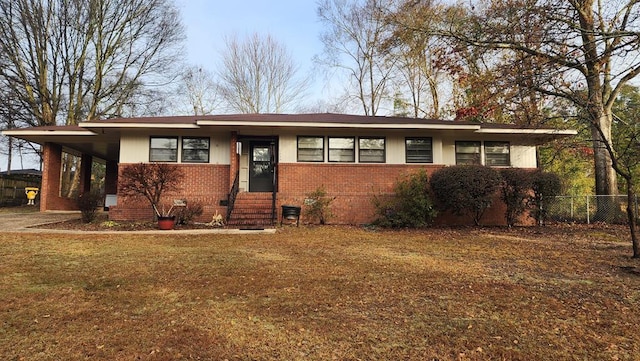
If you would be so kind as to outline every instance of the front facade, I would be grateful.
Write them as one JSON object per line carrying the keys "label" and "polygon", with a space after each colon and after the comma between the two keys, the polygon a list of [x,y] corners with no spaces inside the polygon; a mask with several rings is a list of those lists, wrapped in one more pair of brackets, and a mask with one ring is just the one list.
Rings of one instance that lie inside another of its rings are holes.
{"label": "front facade", "polygon": [[[403,174],[424,168],[428,173],[445,166],[476,163],[496,167],[537,168],[536,146],[558,137],[572,135],[576,132],[550,129],[528,129],[505,125],[389,117],[374,117],[336,114],[303,114],[299,115],[256,114],[252,115],[229,115],[114,119],[82,123],[76,127],[54,127],[11,130],[4,133],[42,144],[44,155],[43,188],[41,198],[41,210],[73,209],[71,200],[59,199],[60,155],[64,150],[81,156],[84,165],[96,156],[107,163],[105,191],[110,218],[114,220],[149,219],[153,215],[147,203],[139,199],[130,199],[118,194],[117,174],[128,164],[152,162],[169,162],[182,168],[186,176],[181,191],[166,196],[201,203],[204,207],[203,220],[210,220],[214,213],[225,214],[239,226],[277,220],[280,205],[304,206],[309,193],[322,187],[333,198],[331,224],[360,224],[370,222],[374,216],[372,196],[391,194],[395,183]],[[501,223],[503,216],[498,209],[488,215],[487,223]],[[81,190],[86,191],[89,176],[85,167],[81,167]],[[252,215],[250,209],[269,208]],[[267,220],[260,221],[260,212]]]}

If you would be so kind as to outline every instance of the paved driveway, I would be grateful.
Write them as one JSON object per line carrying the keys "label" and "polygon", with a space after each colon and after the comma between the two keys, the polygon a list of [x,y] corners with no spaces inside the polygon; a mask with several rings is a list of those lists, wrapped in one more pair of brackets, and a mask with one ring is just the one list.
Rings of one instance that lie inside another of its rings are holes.
{"label": "paved driveway", "polygon": [[35,226],[44,224],[53,223],[74,219],[79,219],[81,216],[79,212],[36,212],[32,213],[0,213],[0,230],[5,231],[20,231]]}

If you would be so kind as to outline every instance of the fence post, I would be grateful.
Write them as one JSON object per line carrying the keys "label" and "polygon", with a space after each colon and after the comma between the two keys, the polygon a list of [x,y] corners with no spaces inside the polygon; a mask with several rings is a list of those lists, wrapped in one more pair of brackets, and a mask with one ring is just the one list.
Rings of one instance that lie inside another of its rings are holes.
{"label": "fence post", "polygon": [[590,224],[589,207],[589,197],[587,194],[586,199],[586,220],[587,224]]}
{"label": "fence post", "polygon": [[574,219],[574,195],[570,196],[570,217],[573,222]]}

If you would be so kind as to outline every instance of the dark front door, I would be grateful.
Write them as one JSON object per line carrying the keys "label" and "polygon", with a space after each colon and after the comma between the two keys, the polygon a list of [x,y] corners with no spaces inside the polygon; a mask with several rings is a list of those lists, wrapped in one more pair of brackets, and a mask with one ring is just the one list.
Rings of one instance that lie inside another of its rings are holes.
{"label": "dark front door", "polygon": [[275,148],[274,143],[270,142],[256,141],[250,142],[249,179],[249,192],[272,192],[274,184],[274,158]]}

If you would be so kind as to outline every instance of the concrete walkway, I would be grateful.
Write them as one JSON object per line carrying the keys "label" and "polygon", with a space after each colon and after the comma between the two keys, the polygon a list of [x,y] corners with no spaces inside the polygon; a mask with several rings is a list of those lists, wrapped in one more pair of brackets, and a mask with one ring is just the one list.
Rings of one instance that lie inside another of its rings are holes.
{"label": "concrete walkway", "polygon": [[275,233],[276,229],[252,230],[228,229],[213,228],[209,229],[163,230],[129,231],[90,231],[68,230],[53,229],[31,228],[42,225],[61,222],[81,218],[80,212],[34,212],[32,213],[0,213],[0,232],[43,233],[91,234],[162,234],[166,235],[173,234],[268,234]]}
{"label": "concrete walkway", "polygon": [[33,227],[53,223],[76,219],[80,219],[81,216],[79,212],[30,212],[28,213],[0,213],[0,229],[3,231],[22,231],[29,230],[29,227]]}

